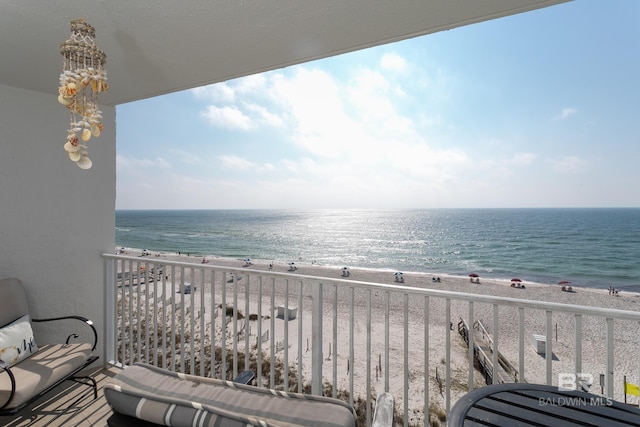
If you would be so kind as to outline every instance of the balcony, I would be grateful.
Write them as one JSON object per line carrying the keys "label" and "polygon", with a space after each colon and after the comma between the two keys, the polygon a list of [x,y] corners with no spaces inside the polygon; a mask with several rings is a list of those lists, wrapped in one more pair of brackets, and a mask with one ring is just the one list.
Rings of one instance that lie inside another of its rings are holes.
{"label": "balcony", "polygon": [[[493,382],[524,382],[557,385],[560,374],[577,376],[594,393],[624,401],[624,376],[637,381],[640,361],[627,353],[631,347],[637,355],[639,340],[639,312],[419,288],[400,284],[380,284],[357,281],[349,277],[329,278],[241,267],[232,268],[143,257],[104,255],[106,322],[105,347],[109,368],[98,371],[97,380],[102,385],[123,366],[139,361],[181,372],[230,379],[246,368],[257,372],[256,386],[306,393],[323,394],[346,400],[357,408],[365,425],[370,425],[376,394],[388,390],[395,396],[398,425],[441,425],[454,402],[471,389]],[[103,398],[94,401],[73,383],[13,419],[6,425],[103,425],[110,412]],[[72,409],[52,422],[62,409],[71,405]]]}

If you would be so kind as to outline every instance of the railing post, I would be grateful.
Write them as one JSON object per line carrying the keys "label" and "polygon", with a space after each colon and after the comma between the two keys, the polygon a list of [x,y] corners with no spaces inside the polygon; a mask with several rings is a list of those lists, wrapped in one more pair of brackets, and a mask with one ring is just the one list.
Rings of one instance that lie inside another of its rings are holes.
{"label": "railing post", "polygon": [[[473,334],[473,329],[468,327],[467,330],[468,356],[468,391],[473,390],[474,386],[474,354],[475,346]],[[474,305],[473,301],[469,301],[468,306],[468,322],[471,326],[474,321]]]}
{"label": "railing post", "polygon": [[524,307],[518,307],[518,312],[519,324],[518,328],[519,340],[519,375],[518,382],[526,382],[525,377],[524,346],[525,348],[524,339]]}
{"label": "railing post", "polygon": [[614,386],[613,382],[614,376],[614,319],[607,317],[606,320],[606,338],[607,342],[606,365],[606,377],[605,381],[606,389],[606,394],[608,398],[613,398]]}
{"label": "railing post", "polygon": [[552,362],[553,358],[552,343],[552,310],[546,310],[546,339],[545,347],[546,369],[546,385],[552,385]]}
{"label": "railing post", "polygon": [[105,359],[108,363],[112,363],[117,362],[116,351],[116,319],[115,276],[115,265],[117,261],[113,259],[104,259],[104,272],[105,308],[105,323],[104,327]]}
{"label": "railing post", "polygon": [[582,373],[582,316],[579,314],[575,314],[575,367],[575,371],[576,375]]}
{"label": "railing post", "polygon": [[[408,414],[409,408],[408,404],[409,398],[409,326],[409,293],[404,293],[404,313],[403,317],[404,335],[404,346],[403,350],[404,356],[403,364],[404,380],[403,394],[404,398],[404,414]],[[408,418],[405,418],[403,426],[408,427]]]}
{"label": "railing post", "polygon": [[[445,399],[445,409],[447,414],[451,413],[450,412],[451,406],[451,395],[450,390],[451,378],[450,373],[451,351],[451,346],[450,329],[451,320],[450,316],[451,310],[451,299],[448,297],[445,301],[445,327],[446,331],[445,356],[445,388],[446,392]],[[407,410],[404,412],[407,413]]]}
{"label": "railing post", "polygon": [[[425,371],[424,378],[424,394],[423,409],[425,414],[424,419],[428,421],[430,416],[429,411],[429,393],[430,371],[429,351],[430,347],[429,340],[429,327],[430,323],[429,314],[429,296],[424,296],[424,338],[424,367]],[[386,347],[388,352],[388,341],[387,339]],[[386,384],[387,389],[384,391],[388,391],[388,381]],[[387,296],[387,305],[389,300]],[[387,372],[388,370],[388,364],[387,366]]]}
{"label": "railing post", "polygon": [[319,284],[313,288],[313,303],[311,315],[311,371],[311,394],[322,396],[322,297],[322,283]]}
{"label": "railing post", "polygon": [[498,346],[499,336],[498,337],[499,329],[499,308],[498,304],[493,304],[493,321],[492,354],[492,367],[493,371],[492,376],[493,379],[492,384],[500,384],[499,363],[499,350]]}

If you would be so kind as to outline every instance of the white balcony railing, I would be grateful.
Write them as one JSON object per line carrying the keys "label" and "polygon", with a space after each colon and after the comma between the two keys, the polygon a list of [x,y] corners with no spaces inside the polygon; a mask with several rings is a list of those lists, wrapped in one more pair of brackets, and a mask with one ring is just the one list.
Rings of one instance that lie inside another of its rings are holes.
{"label": "white balcony railing", "polygon": [[[106,353],[111,363],[126,365],[141,361],[176,371],[228,379],[251,367],[257,375],[257,386],[328,395],[341,398],[358,407],[369,426],[374,396],[383,390],[393,392],[404,425],[428,425],[433,416],[443,418],[457,398],[469,390],[484,384],[486,380],[557,384],[558,374],[587,374],[594,378],[591,391],[619,400],[624,397],[623,376],[637,380],[640,376],[640,359],[627,353],[630,345],[638,355],[640,336],[626,333],[639,330],[640,314],[636,312],[371,283],[240,268],[231,268],[104,254],[107,323],[106,328]],[[467,344],[459,332],[464,332],[464,325],[474,325]],[[533,335],[539,335],[542,356],[535,350]]]}

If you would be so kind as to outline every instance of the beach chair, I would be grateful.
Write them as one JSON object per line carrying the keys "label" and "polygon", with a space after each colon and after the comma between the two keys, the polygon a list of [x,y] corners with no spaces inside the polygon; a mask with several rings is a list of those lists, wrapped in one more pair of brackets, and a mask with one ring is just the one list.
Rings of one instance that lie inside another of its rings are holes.
{"label": "beach chair", "polygon": [[[104,395],[113,412],[108,421],[108,427],[133,427],[211,425],[222,426],[278,426],[285,425],[289,427],[354,427],[358,424],[355,412],[352,406],[340,400],[327,397],[273,390],[237,383],[241,378],[229,381],[178,373],[146,364],[137,363],[127,367],[116,375],[104,387]],[[386,392],[377,397],[381,405],[376,405],[373,425],[377,427],[390,427],[393,416],[393,397]],[[252,374],[244,374],[239,377],[252,378]]]}
{"label": "beach chair", "polygon": [[[28,308],[26,295],[22,282],[17,278],[0,279],[0,415],[13,415],[66,380],[72,380],[93,388],[94,398],[97,398],[97,384],[93,378],[82,375],[82,371],[99,358],[93,354],[97,343],[97,333],[92,321],[81,316],[67,316],[43,319],[32,319]],[[51,322],[55,325],[61,327],[73,324],[77,326],[70,330],[65,343],[44,344],[34,337],[32,322]],[[74,342],[85,333],[92,335],[92,340]]]}

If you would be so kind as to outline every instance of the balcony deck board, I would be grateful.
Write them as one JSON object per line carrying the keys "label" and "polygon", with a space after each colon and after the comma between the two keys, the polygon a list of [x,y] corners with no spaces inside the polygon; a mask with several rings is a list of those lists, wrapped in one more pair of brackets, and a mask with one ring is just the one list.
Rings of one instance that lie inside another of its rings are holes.
{"label": "balcony deck board", "polygon": [[103,386],[121,369],[114,367],[108,368],[95,368],[86,372],[95,378],[98,385],[98,399],[94,401],[92,388],[71,381],[67,381],[39,400],[13,416],[6,416],[0,417],[0,425],[8,427],[47,427],[66,426],[87,427],[91,426],[100,427],[105,427],[107,418],[112,414],[103,394]]}

